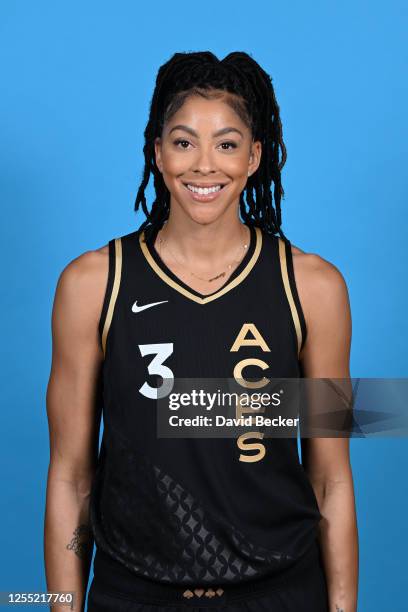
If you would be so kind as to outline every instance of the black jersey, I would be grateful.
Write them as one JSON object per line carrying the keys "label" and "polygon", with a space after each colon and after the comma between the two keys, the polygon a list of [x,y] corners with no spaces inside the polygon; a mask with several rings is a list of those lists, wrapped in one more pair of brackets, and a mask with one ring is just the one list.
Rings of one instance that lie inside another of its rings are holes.
{"label": "black jersey", "polygon": [[131,590],[132,580],[143,578],[163,584],[220,586],[281,573],[294,564],[313,546],[321,516],[312,487],[299,460],[296,437],[256,439],[255,454],[246,444],[255,440],[228,438],[160,438],[156,430],[156,402],[160,377],[229,378],[236,376],[300,378],[301,374],[298,356],[306,335],[306,327],[295,283],[290,242],[263,232],[259,227],[249,226],[251,237],[245,256],[222,287],[210,295],[202,295],[185,284],[166,266],[153,246],[157,230],[146,240],[143,232],[136,231],[109,241],[109,276],[100,322],[101,343],[104,351],[103,376],[103,410],[104,428],[98,467],[91,494],[90,515],[96,546],[94,575],[101,582],[114,573],[122,591]]}

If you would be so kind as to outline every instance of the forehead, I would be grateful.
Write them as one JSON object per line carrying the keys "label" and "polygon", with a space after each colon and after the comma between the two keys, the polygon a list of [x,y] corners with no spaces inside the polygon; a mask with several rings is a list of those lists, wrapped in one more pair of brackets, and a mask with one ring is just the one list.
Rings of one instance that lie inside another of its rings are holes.
{"label": "forehead", "polygon": [[216,130],[221,129],[226,126],[238,127],[244,134],[249,132],[248,126],[244,122],[234,108],[234,100],[230,99],[225,96],[207,99],[199,95],[192,95],[187,97],[182,105],[169,119],[164,127],[165,131],[170,129],[177,124],[185,124],[197,130]]}

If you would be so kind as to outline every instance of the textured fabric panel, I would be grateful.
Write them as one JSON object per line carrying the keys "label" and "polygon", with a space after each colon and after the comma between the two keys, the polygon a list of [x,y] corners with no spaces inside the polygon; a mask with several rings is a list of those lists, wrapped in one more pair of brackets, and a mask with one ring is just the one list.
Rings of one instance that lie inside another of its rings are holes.
{"label": "textured fabric panel", "polygon": [[99,496],[104,512],[100,515],[93,514],[91,523],[97,546],[135,573],[164,582],[211,584],[218,581],[236,582],[262,575],[266,568],[278,567],[292,558],[282,552],[266,549],[256,544],[235,526],[227,523],[207,508],[204,502],[193,495],[161,468],[155,465],[141,454],[122,446],[115,452],[115,458],[94,494]]}

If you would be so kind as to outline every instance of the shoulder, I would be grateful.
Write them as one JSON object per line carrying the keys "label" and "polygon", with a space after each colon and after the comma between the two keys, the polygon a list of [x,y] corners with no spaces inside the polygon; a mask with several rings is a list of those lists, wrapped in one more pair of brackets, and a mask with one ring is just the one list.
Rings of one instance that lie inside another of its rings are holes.
{"label": "shoulder", "polygon": [[347,293],[347,287],[345,279],[339,269],[332,263],[315,253],[308,253],[302,250],[298,247],[292,244],[291,248],[293,264],[297,287],[299,292],[309,299],[315,297],[329,300],[339,298]]}
{"label": "shoulder", "polygon": [[109,248],[107,244],[100,248],[84,252],[69,262],[62,271],[58,280],[58,285],[65,291],[69,293],[78,291],[85,296],[87,295],[91,296],[95,290],[106,279],[108,270],[109,258]]}
{"label": "shoulder", "polygon": [[109,264],[109,248],[107,244],[102,247],[84,252],[69,262],[62,271],[59,276],[55,293],[54,310],[54,316],[59,313],[65,316],[71,316],[84,322],[98,322],[101,311],[108,278]]}
{"label": "shoulder", "polygon": [[346,324],[350,318],[348,288],[342,273],[334,264],[315,253],[307,253],[295,245],[291,245],[292,258],[296,285],[309,332],[318,327],[322,329],[325,325],[333,325],[336,321],[340,327],[341,320]]}
{"label": "shoulder", "polygon": [[307,334],[305,344],[300,355],[305,375],[309,377],[337,377],[341,378],[349,376],[349,363],[352,327],[350,308],[347,285],[341,272],[334,264],[314,253],[307,253],[292,244],[292,257],[296,286],[306,323]]}

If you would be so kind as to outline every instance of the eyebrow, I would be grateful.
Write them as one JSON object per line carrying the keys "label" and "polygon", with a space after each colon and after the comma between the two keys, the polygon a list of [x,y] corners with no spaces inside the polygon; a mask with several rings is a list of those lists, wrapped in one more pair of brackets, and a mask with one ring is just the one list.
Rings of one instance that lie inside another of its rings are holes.
{"label": "eyebrow", "polygon": [[[237,128],[233,127],[225,127],[213,133],[213,138],[224,135],[231,132],[235,132],[244,137],[243,133]],[[169,134],[178,129],[182,130],[187,132],[193,136],[199,138],[198,134],[195,130],[190,127],[186,125],[179,124],[175,126],[170,130]]]}

